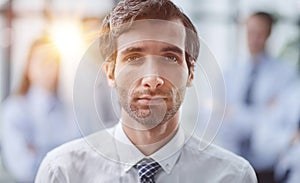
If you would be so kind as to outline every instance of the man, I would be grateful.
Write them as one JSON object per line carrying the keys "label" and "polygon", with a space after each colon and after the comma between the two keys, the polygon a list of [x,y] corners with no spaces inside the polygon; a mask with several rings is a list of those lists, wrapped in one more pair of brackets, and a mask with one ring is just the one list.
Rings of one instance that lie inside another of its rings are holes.
{"label": "man", "polygon": [[62,146],[48,154],[40,168],[35,182],[170,182],[256,182],[255,174],[248,162],[230,153],[212,145],[201,151],[198,146],[206,144],[193,137],[183,129],[179,123],[180,113],[179,109],[183,100],[186,87],[190,85],[193,79],[195,62],[199,53],[199,42],[195,28],[189,19],[170,0],[124,0],[119,3],[105,19],[101,28],[100,49],[106,61],[105,69],[109,84],[117,89],[119,99],[122,110],[121,118],[118,125],[108,130],[99,132],[80,140]]}
{"label": "man", "polygon": [[266,50],[267,41],[271,33],[272,29],[273,18],[270,14],[263,12],[258,12],[253,14],[248,18],[246,27],[249,52],[250,56],[246,61],[230,70],[225,77],[227,93],[227,110],[223,125],[218,138],[222,146],[246,158],[251,163],[258,174],[258,178],[259,182],[274,182],[273,167],[281,151],[285,146],[285,138],[286,134],[282,132],[290,126],[288,120],[282,120],[280,116],[281,112],[277,110],[281,104],[279,98],[282,93],[296,78],[296,72],[286,64],[275,59],[268,54]]}

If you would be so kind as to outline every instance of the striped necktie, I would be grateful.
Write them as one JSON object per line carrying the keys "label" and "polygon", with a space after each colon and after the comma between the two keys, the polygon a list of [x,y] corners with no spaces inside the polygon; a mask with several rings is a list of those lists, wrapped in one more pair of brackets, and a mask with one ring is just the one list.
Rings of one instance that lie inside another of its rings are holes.
{"label": "striped necktie", "polygon": [[136,168],[137,168],[140,181],[140,183],[153,183],[155,182],[154,179],[155,174],[159,171],[161,167],[160,166],[158,163],[151,159],[143,159],[143,160],[138,163],[137,162]]}

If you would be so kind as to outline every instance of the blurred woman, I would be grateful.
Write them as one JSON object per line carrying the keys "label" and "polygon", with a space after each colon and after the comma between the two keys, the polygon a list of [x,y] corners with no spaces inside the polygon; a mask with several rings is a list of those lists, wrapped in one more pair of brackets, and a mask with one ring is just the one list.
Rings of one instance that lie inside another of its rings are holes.
{"label": "blurred woman", "polygon": [[3,113],[3,130],[2,145],[3,159],[5,166],[17,182],[33,182],[38,168],[41,161],[48,151],[61,144],[78,136],[75,123],[67,115],[67,111],[58,96],[58,87],[60,67],[60,54],[56,47],[52,44],[50,39],[46,36],[42,36],[33,43],[30,49],[26,64],[22,83],[18,91],[7,99],[4,104]]}

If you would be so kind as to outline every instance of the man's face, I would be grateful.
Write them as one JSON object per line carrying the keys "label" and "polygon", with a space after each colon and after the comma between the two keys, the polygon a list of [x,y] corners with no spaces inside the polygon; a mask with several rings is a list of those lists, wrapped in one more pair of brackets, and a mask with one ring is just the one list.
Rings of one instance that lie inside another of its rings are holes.
{"label": "man's face", "polygon": [[192,80],[192,72],[189,76],[184,51],[185,31],[183,26],[180,21],[157,21],[143,20],[133,24],[132,28],[128,31],[120,35],[117,40],[117,54],[114,73],[108,74],[109,82],[117,88],[119,99],[123,112],[125,112],[138,123],[148,127],[154,127],[171,119],[177,112],[182,102],[187,84]]}
{"label": "man's face", "polygon": [[265,20],[257,16],[252,16],[254,17],[250,17],[247,23],[247,34],[248,44],[249,50],[252,55],[258,54],[264,51],[267,39],[268,39],[269,34],[269,30],[270,28],[268,22]]}

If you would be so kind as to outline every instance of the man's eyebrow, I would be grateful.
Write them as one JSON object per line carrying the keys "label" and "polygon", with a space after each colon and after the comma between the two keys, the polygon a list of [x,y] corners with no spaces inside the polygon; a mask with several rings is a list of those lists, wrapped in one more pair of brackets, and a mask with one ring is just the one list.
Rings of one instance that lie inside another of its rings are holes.
{"label": "man's eyebrow", "polygon": [[142,52],[144,49],[140,47],[129,47],[121,51],[121,54],[124,54],[122,55],[127,54],[133,52]]}
{"label": "man's eyebrow", "polygon": [[176,52],[174,53],[182,54],[183,52],[184,51],[176,46],[167,46],[169,47],[162,48],[162,50],[160,51],[167,52]]}

